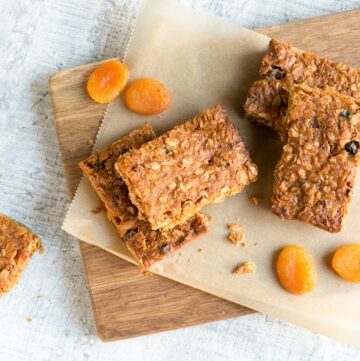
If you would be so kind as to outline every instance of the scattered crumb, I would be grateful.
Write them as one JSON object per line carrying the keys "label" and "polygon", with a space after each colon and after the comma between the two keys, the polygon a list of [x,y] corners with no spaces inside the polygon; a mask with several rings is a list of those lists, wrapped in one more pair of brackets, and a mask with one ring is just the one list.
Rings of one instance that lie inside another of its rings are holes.
{"label": "scattered crumb", "polygon": [[203,252],[203,248],[198,248],[197,252],[198,251],[199,252]]}
{"label": "scattered crumb", "polygon": [[187,260],[190,264],[192,262],[191,258],[188,258]]}
{"label": "scattered crumb", "polygon": [[94,139],[90,138],[89,138],[87,142],[89,145],[94,145],[95,143]]}
{"label": "scattered crumb", "polygon": [[100,204],[99,206],[92,210],[90,211],[94,214],[97,214],[101,212],[105,209],[103,205],[104,204]]}
{"label": "scattered crumb", "polygon": [[244,274],[251,274],[256,272],[256,264],[252,262],[248,261],[246,262],[244,262],[239,265],[235,267],[232,273],[233,274],[239,275]]}
{"label": "scattered crumb", "polygon": [[228,224],[228,229],[232,232],[243,233],[243,227],[239,224]]}
{"label": "scattered crumb", "polygon": [[32,322],[32,317],[26,317],[26,321],[30,323]]}
{"label": "scattered crumb", "polygon": [[246,243],[244,239],[244,234],[236,233],[229,233],[228,238],[232,243],[238,247],[245,247],[246,245]]}
{"label": "scattered crumb", "polygon": [[37,294],[37,299],[43,298],[43,295],[39,294],[38,296]]}
{"label": "scattered crumb", "polygon": [[252,203],[256,205],[257,205],[261,202],[262,198],[263,197],[259,196],[254,195],[249,198]]}
{"label": "scattered crumb", "polygon": [[258,246],[258,242],[256,242],[255,241],[254,246]]}
{"label": "scattered crumb", "polygon": [[182,256],[182,252],[180,252],[179,255],[180,258]]}

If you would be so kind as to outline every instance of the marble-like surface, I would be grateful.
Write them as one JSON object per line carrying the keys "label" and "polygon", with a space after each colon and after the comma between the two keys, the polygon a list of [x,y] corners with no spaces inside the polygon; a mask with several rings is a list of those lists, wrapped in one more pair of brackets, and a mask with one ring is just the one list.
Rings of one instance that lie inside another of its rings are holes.
{"label": "marble-like surface", "polygon": [[[121,55],[128,41],[130,28],[134,21],[139,4],[139,0],[0,0],[0,210],[31,226],[43,239],[47,252],[45,256],[35,256],[18,285],[10,294],[0,298],[0,361],[25,360],[43,361],[48,360],[163,360],[247,360],[302,360],[360,360],[360,348],[349,347],[296,327],[259,314],[105,345],[97,338],[77,242],[62,232],[60,227],[69,203],[51,111],[47,82],[48,76],[58,70],[93,61]],[[360,7],[360,0],[201,0],[180,0],[185,4],[249,28],[276,24]]]}

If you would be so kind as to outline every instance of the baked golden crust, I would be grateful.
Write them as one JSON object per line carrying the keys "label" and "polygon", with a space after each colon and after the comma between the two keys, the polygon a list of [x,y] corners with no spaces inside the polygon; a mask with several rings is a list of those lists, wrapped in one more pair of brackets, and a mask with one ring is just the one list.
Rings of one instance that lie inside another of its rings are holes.
{"label": "baked golden crust", "polygon": [[123,236],[128,230],[136,228],[140,222],[137,218],[137,209],[131,202],[128,196],[128,190],[122,179],[118,176],[114,170],[114,164],[120,155],[126,153],[132,148],[138,148],[144,143],[156,137],[156,136],[150,124],[146,123],[140,128],[136,129],[129,134],[113,143],[110,147],[96,151],[85,160],[78,164],[105,206],[108,213],[115,225],[120,235]]}
{"label": "baked golden crust", "polygon": [[309,52],[302,52],[288,44],[271,39],[269,43],[268,51],[263,58],[260,69],[260,77],[268,79],[281,79],[290,85],[297,84],[303,84],[310,87],[321,88],[329,87],[341,93],[355,98],[360,100],[360,69],[353,68],[343,63],[331,61]]}
{"label": "baked golden crust", "polygon": [[115,169],[128,186],[131,202],[138,207],[140,218],[148,221],[153,229],[169,229],[191,217],[205,205],[223,200],[225,196],[231,195],[239,192],[248,184],[255,181],[257,176],[257,168],[251,160],[238,131],[229,118],[223,106],[217,105],[181,125],[174,128],[160,137],[120,157],[115,165]]}
{"label": "baked golden crust", "polygon": [[143,270],[147,270],[151,265],[167,256],[199,236],[207,232],[207,226],[209,219],[203,214],[197,213],[182,224],[166,231],[152,230],[147,222],[143,222],[136,230],[127,232],[123,239],[129,250],[138,262]]}
{"label": "baked golden crust", "polygon": [[43,252],[43,248],[39,237],[32,233],[29,229],[17,222],[1,214],[0,215],[0,295],[8,291],[16,284],[28,262],[35,251]]}
{"label": "baked golden crust", "polygon": [[114,170],[114,164],[120,155],[125,153],[132,149],[140,147],[144,143],[156,137],[150,124],[146,124],[140,128],[135,130],[128,135],[118,140],[107,148],[97,151],[85,160],[80,163],[80,167],[105,206],[109,220],[114,224],[126,245],[143,270],[147,270],[151,265],[167,256],[183,245],[194,239],[207,231],[207,226],[208,220],[203,214],[198,214],[173,229],[164,232],[152,231],[148,222],[137,219],[137,209],[131,202],[128,196],[127,186]]}
{"label": "baked golden crust", "polygon": [[289,102],[287,112],[283,120],[283,129],[286,141],[281,158],[276,167],[274,175],[274,188],[272,200],[272,211],[283,219],[297,219],[305,223],[309,223],[331,232],[339,232],[345,215],[346,215],[354,183],[356,169],[360,161],[360,104],[353,98],[342,95],[330,89],[324,90],[302,86],[294,86],[289,92]]}
{"label": "baked golden crust", "polygon": [[247,97],[244,106],[246,116],[255,122],[263,124],[276,130],[282,132],[282,119],[286,112],[288,100],[288,88],[289,88],[285,82],[280,80],[262,79],[253,83],[249,89]]}
{"label": "baked golden crust", "polygon": [[255,121],[271,127],[276,130],[280,130],[279,123],[286,110],[287,104],[287,90],[296,84],[302,84],[310,87],[321,88],[331,88],[345,95],[352,96],[360,101],[360,69],[356,68],[352,68],[345,64],[328,60],[309,52],[302,52],[288,44],[280,42],[273,39],[270,40],[268,50],[262,60],[260,71],[261,80],[257,81],[250,87],[244,107],[246,115]]}

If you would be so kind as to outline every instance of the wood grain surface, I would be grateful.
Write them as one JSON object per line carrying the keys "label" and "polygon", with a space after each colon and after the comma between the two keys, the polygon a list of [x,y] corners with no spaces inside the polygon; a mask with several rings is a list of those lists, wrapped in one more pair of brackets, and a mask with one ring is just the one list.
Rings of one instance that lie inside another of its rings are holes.
{"label": "wood grain surface", "polygon": [[[82,255],[99,336],[103,341],[108,341],[131,337],[244,315],[252,311],[243,307],[161,277],[160,276],[146,277],[139,273],[136,267],[93,246],[80,242]],[[54,74],[49,81],[49,86],[57,132],[70,196],[74,195],[80,176],[78,162],[89,154],[92,147],[88,139],[94,139],[105,109],[104,105],[97,105],[88,98],[85,92],[85,82],[90,71],[100,63],[93,63]],[[258,29],[261,33],[287,41],[300,48],[312,51],[335,60],[340,60],[359,67],[360,59],[353,54],[360,54],[360,45],[355,35],[359,30],[358,20],[360,16],[360,9],[354,11],[271,27]]]}

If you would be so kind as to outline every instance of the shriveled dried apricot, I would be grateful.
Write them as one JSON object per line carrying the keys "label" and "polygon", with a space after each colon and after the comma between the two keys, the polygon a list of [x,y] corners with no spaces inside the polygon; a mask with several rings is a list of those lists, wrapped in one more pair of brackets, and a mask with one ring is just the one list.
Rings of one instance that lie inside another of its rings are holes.
{"label": "shriveled dried apricot", "polygon": [[87,91],[90,97],[95,101],[103,104],[111,102],[115,98],[117,97],[124,88],[127,82],[129,77],[129,73],[128,69],[126,65],[116,60],[112,60],[101,65],[92,72],[89,77],[87,83]]}
{"label": "shriveled dried apricot", "polygon": [[316,283],[317,274],[316,270],[316,266],[312,256],[307,250],[302,247],[294,245],[290,245],[283,248],[279,254],[276,263],[276,272],[281,285],[288,291],[295,294],[303,294],[312,291]]}
{"label": "shriveled dried apricot", "polygon": [[137,113],[145,115],[153,115],[158,114],[168,109],[170,105],[171,99],[170,95],[165,86],[159,81],[147,78],[143,78],[145,79],[140,79],[134,82],[126,89],[125,96],[125,102],[127,107],[131,110]]}
{"label": "shriveled dried apricot", "polygon": [[355,282],[360,282],[360,244],[348,244],[337,249],[333,256],[332,261],[332,266],[335,271],[339,276],[348,281]]}

